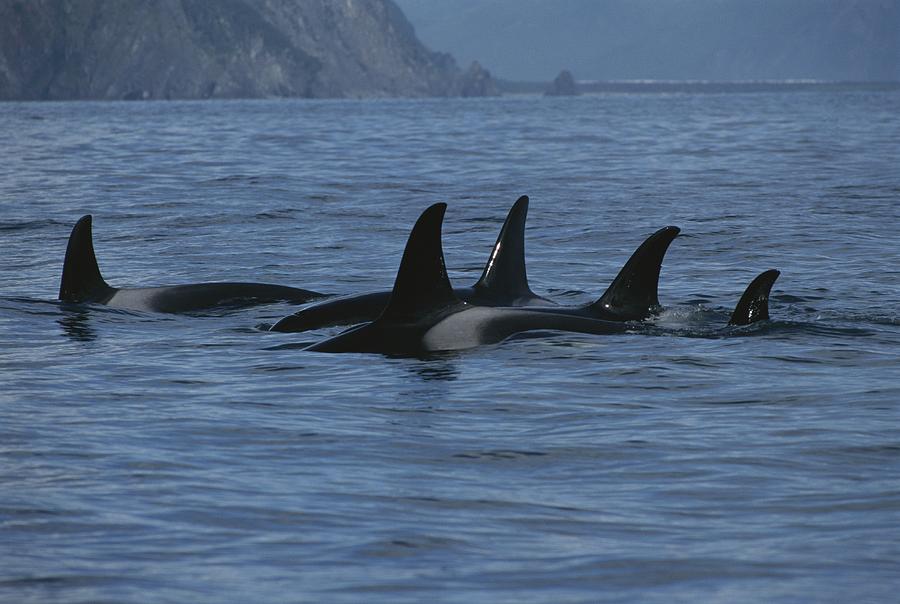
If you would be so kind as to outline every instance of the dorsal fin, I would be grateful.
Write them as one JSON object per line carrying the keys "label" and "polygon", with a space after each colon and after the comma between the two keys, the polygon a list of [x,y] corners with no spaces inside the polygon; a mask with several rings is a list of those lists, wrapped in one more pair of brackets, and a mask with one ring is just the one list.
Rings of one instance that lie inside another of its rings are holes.
{"label": "dorsal fin", "polygon": [[441,241],[441,229],[443,217],[447,206],[445,203],[436,203],[425,210],[418,219],[409,236],[388,305],[377,320],[385,320],[401,322],[413,320],[426,311],[459,302],[453,290],[446,270]]}
{"label": "dorsal fin", "polygon": [[647,318],[655,307],[659,307],[658,292],[658,283],[662,261],[669,246],[680,231],[679,227],[667,226],[657,231],[645,240],[630,257],[606,291],[589,309],[596,313],[615,316],[619,320],[641,320]]}
{"label": "dorsal fin", "polygon": [[59,300],[75,302],[100,301],[109,296],[113,290],[105,281],[102,276],[97,262],[92,241],[92,218],[90,214],[79,219],[73,228],[67,246],[59,293]]}
{"label": "dorsal fin", "polygon": [[530,289],[526,273],[524,232],[529,200],[528,196],[523,195],[512,206],[504,223],[481,277],[474,286],[475,291],[489,292],[502,299],[509,297],[535,297]]}
{"label": "dorsal fin", "polygon": [[768,299],[772,286],[780,274],[778,270],[771,269],[759,274],[747,287],[739,301],[729,321],[729,325],[747,325],[762,320],[769,320]]}

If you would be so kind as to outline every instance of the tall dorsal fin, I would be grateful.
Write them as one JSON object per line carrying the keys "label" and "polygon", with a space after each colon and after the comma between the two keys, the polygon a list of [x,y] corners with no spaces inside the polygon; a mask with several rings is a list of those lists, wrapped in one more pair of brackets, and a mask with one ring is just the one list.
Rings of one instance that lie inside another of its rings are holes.
{"label": "tall dorsal fin", "polygon": [[92,241],[92,215],[86,215],[77,221],[70,235],[66,252],[59,293],[59,300],[75,302],[100,301],[113,292],[112,288],[106,283],[101,274],[96,258]]}
{"label": "tall dorsal fin", "polygon": [[425,210],[418,219],[409,236],[388,305],[377,321],[387,320],[400,322],[413,320],[424,312],[458,302],[459,300],[454,293],[446,270],[441,241],[441,230],[443,217],[447,206],[445,203],[436,203]]}
{"label": "tall dorsal fin", "polygon": [[768,304],[768,299],[772,286],[781,273],[777,270],[772,269],[759,274],[747,287],[739,301],[729,321],[729,325],[747,325],[757,321],[769,319]]}
{"label": "tall dorsal fin", "polygon": [[641,320],[647,318],[655,307],[659,307],[658,292],[658,283],[662,261],[669,246],[680,231],[679,227],[667,226],[657,231],[645,240],[632,255],[603,295],[589,307],[594,312],[613,315],[620,320]]}
{"label": "tall dorsal fin", "polygon": [[523,195],[514,204],[509,212],[481,277],[475,285],[473,289],[491,293],[498,297],[535,297],[529,286],[526,272],[524,232],[529,202],[528,196]]}

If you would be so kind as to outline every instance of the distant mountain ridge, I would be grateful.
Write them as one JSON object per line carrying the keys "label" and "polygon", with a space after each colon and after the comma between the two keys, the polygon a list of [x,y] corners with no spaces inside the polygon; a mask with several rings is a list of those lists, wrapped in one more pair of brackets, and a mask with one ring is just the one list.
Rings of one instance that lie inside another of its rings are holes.
{"label": "distant mountain ridge", "polygon": [[416,37],[413,29],[393,0],[0,0],[0,99],[178,99],[287,96],[318,97],[439,96],[489,94],[493,92],[489,72],[475,65],[464,73],[449,54],[429,51]]}
{"label": "distant mountain ridge", "polygon": [[900,0],[451,0],[396,0],[428,47],[452,53],[463,62],[473,56],[491,67],[496,77],[511,80],[549,82],[563,69],[570,69],[578,79],[603,80],[762,80],[805,79],[859,81],[900,81]]}

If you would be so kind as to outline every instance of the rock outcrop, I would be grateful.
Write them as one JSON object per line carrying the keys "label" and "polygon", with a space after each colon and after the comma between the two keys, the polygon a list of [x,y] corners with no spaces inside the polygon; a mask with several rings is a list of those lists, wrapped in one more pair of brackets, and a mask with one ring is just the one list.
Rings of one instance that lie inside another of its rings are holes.
{"label": "rock outcrop", "polygon": [[579,92],[576,82],[571,72],[567,70],[563,70],[555,79],[549,89],[544,93],[548,96],[577,96]]}
{"label": "rock outcrop", "polygon": [[0,0],[0,99],[180,99],[289,96],[310,97],[445,96],[497,90],[488,73],[474,87],[471,72],[463,73],[449,54],[431,52],[421,44],[400,9],[389,0]]}

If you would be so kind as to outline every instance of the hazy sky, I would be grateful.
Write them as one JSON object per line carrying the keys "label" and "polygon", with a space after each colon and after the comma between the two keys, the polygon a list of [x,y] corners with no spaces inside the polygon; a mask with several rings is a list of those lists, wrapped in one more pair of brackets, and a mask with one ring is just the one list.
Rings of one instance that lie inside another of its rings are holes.
{"label": "hazy sky", "polygon": [[395,0],[412,22],[421,40],[432,49],[451,52],[463,67],[476,58],[499,77],[516,80],[551,80],[563,67],[572,70],[578,79],[709,79],[732,80],[763,79],[900,80],[900,0]]}

